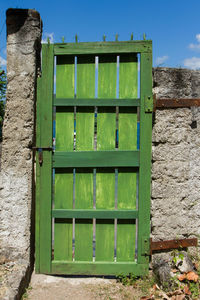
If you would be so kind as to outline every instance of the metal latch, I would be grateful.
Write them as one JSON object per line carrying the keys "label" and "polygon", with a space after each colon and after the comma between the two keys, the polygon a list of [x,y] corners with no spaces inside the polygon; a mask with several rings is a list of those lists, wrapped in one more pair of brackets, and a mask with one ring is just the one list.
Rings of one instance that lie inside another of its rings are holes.
{"label": "metal latch", "polygon": [[153,99],[152,95],[150,96],[145,96],[144,102],[145,108],[145,112],[148,113],[154,112],[153,111]]}
{"label": "metal latch", "polygon": [[51,147],[32,147],[33,150],[38,151],[38,158],[40,166],[42,165],[43,161],[43,151],[51,151],[54,149]]}

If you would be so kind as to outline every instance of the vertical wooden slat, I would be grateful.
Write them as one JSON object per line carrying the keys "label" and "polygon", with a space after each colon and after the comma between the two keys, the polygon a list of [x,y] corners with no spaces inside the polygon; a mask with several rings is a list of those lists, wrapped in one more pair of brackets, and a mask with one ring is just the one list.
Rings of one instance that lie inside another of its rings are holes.
{"label": "vertical wooden slat", "polygon": [[[98,98],[116,98],[116,86],[117,74],[116,55],[103,55],[99,57],[98,76]],[[97,125],[97,150],[115,150],[116,119],[116,115],[115,108],[98,108]],[[115,205],[115,169],[102,169],[97,169],[96,178],[96,208],[114,209]],[[114,261],[114,220],[96,220],[96,261]]]}
{"label": "vertical wooden slat", "polygon": [[[119,98],[137,98],[137,75],[138,71],[137,56],[134,54],[120,55],[119,76]],[[119,150],[137,150],[137,108],[119,108],[119,121],[118,125],[119,131],[119,141],[118,146]],[[118,209],[136,209],[136,195],[137,191],[136,186],[137,185],[136,178],[136,170],[133,168],[118,168],[118,198],[117,205]],[[117,261],[134,261],[135,255],[135,244],[136,230],[135,221],[118,220],[117,231]]]}
{"label": "vertical wooden slat", "polygon": [[[73,151],[74,129],[74,107],[70,108],[57,108],[56,113],[56,151]],[[74,96],[74,79],[75,75],[74,66],[74,56],[62,56],[57,58],[56,77],[56,96],[62,98],[66,97],[73,98]],[[72,225],[72,219],[64,219],[60,220],[56,219],[55,221],[54,234],[54,260],[65,260],[72,261],[72,234],[73,230]],[[56,170],[55,177],[55,208],[60,209],[64,208],[69,209],[73,208],[73,172],[72,168],[67,170]]]}
{"label": "vertical wooden slat", "polygon": [[[55,219],[54,234],[54,260],[67,260],[72,261],[72,219]],[[55,177],[55,193],[54,197],[55,201],[55,209],[72,209],[73,205],[73,169],[68,169],[66,170],[56,170]]]}
{"label": "vertical wooden slat", "polygon": [[[59,108],[57,106],[56,111],[56,151],[73,151],[74,127],[74,107],[68,108],[63,108],[65,107]],[[74,56],[57,56],[56,77],[56,97],[65,98],[74,98],[74,77],[75,79],[74,70]]]}
{"label": "vertical wooden slat", "polygon": [[144,99],[148,96],[152,96],[152,53],[141,53],[141,80],[140,78],[141,86],[141,95],[140,118],[140,159],[139,182],[139,200],[138,207],[139,211],[138,232],[138,263],[147,263],[148,265],[149,260],[148,256],[143,255],[144,245],[144,241],[146,238],[146,245],[149,246],[150,224],[150,194],[151,172],[151,147],[152,125],[152,113],[145,113],[145,106]]}
{"label": "vertical wooden slat", "polygon": [[[40,273],[40,191],[41,187],[40,178],[40,168],[38,158],[38,152],[36,155],[36,205],[35,226],[35,269],[36,273]],[[37,91],[36,112],[36,145],[39,146],[41,145],[40,122],[40,117],[41,113],[40,109],[41,101],[41,78],[37,78]]]}
{"label": "vertical wooden slat", "polygon": [[[51,273],[51,239],[52,241],[51,232],[51,210],[52,188],[52,151],[43,151],[43,161],[42,165],[38,165],[38,153],[37,156],[37,199],[36,203],[40,206],[35,208],[39,216],[39,251],[36,251],[36,255],[40,256],[35,260],[39,261],[39,271],[45,273]],[[38,110],[37,129],[40,125],[40,132],[37,138],[37,147],[52,147],[52,112],[53,90],[54,57],[53,54],[53,45],[43,45],[42,50],[42,76],[41,81],[39,84],[39,97],[38,99],[39,103]],[[38,225],[38,219],[37,222]]]}
{"label": "vertical wooden slat", "polygon": [[[94,149],[94,108],[82,108],[78,107],[76,115],[76,151],[88,151]],[[95,98],[95,56],[77,56],[77,98]],[[88,220],[75,220],[75,260],[82,261],[92,261],[93,248],[92,247],[93,230],[92,219]],[[84,169],[76,168],[75,191],[75,208],[89,209],[93,208],[93,169]]]}

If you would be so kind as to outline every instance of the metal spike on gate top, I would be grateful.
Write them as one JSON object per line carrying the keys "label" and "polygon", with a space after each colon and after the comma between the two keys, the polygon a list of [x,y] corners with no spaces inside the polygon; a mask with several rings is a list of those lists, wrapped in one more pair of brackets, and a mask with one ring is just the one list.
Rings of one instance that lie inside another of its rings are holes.
{"label": "metal spike on gate top", "polygon": [[118,36],[120,35],[116,34],[115,37],[115,41],[118,41]]}
{"label": "metal spike on gate top", "polygon": [[62,38],[62,43],[65,43],[65,37],[63,35],[62,37],[61,40]]}
{"label": "metal spike on gate top", "polygon": [[51,38],[47,37],[47,42],[49,46],[50,43],[50,39]]}
{"label": "metal spike on gate top", "polygon": [[78,43],[78,35],[76,33],[75,38],[75,42]]}
{"label": "metal spike on gate top", "polygon": [[106,35],[103,35],[103,40],[105,43],[106,39]]}
{"label": "metal spike on gate top", "polygon": [[133,33],[131,33],[131,41],[133,41]]}
{"label": "metal spike on gate top", "polygon": [[147,34],[143,33],[143,40],[146,40],[146,35]]}

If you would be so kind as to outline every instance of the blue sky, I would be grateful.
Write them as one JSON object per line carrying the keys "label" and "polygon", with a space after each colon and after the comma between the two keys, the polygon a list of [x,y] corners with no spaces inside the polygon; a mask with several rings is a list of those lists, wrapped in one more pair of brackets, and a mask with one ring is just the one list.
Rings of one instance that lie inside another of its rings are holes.
{"label": "blue sky", "polygon": [[200,0],[140,0],[136,1],[132,0],[99,0],[87,0],[83,1],[79,0],[58,0],[54,1],[38,0],[1,0],[0,21],[0,65],[5,68],[6,64],[6,31],[5,18],[6,9],[10,7],[15,8],[34,8],[40,13],[43,24],[43,39],[46,39],[48,35],[53,42],[61,42],[62,36],[64,36],[66,42],[74,42],[75,38],[75,34],[78,34],[79,41],[83,42],[92,41],[101,41],[105,33],[107,41],[113,41],[116,34],[119,34],[119,40],[129,40],[132,32],[135,40],[139,40],[143,38],[143,33],[146,33],[147,39],[152,39],[153,43],[153,66],[182,67],[200,69]]}

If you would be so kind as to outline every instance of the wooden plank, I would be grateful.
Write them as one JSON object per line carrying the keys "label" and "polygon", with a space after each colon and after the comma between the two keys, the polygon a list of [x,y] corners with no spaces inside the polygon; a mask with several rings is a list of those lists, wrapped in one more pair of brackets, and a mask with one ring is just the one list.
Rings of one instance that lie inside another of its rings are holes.
{"label": "wooden plank", "polygon": [[133,151],[92,151],[70,152],[55,152],[53,156],[53,166],[57,168],[80,167],[85,167],[83,168],[92,167],[139,167],[139,150]]}
{"label": "wooden plank", "polygon": [[[37,154],[37,185],[39,185],[37,192],[37,204],[39,201],[39,225],[40,229],[39,242],[39,253],[37,250],[37,255],[39,254],[39,262],[40,266],[39,271],[42,273],[47,273],[51,272],[51,251],[52,247],[51,242],[52,242],[51,227],[52,218],[51,217],[51,213],[52,185],[52,151],[43,151],[43,164],[39,167]],[[52,147],[52,113],[53,91],[53,78],[54,68],[53,45],[42,45],[42,75],[40,87],[40,92],[41,97],[38,98],[40,110],[39,111],[40,117],[39,115],[40,136],[39,141],[37,138],[37,147]]]}
{"label": "wooden plank", "polygon": [[[77,107],[76,120],[76,151],[88,151],[94,149],[94,107]],[[95,56],[77,56],[77,98],[95,98]],[[76,219],[75,232],[75,260],[78,261],[82,260],[87,261],[92,261],[93,251],[93,247],[92,243],[93,237],[93,230],[92,219],[88,220]],[[86,169],[76,169],[75,194],[75,207],[81,209],[88,209],[93,208],[93,169],[84,168]],[[79,154],[78,152],[74,154]]]}
{"label": "wooden plank", "polygon": [[[40,172],[40,166],[39,164],[38,153],[36,153],[36,203],[35,224],[35,269],[36,273],[40,273],[40,194],[41,184],[40,179],[41,181]],[[36,144],[40,146],[41,144],[40,122],[41,109],[40,111],[41,99],[41,78],[37,78],[37,91],[36,112]]]}
{"label": "wooden plank", "polygon": [[[60,151],[73,150],[74,128],[74,107],[66,107],[62,109],[60,108],[56,108],[56,151]],[[65,98],[70,98],[74,97],[74,79],[75,75],[74,66],[74,56],[65,56],[57,58],[56,77],[56,97]]]}
{"label": "wooden plank", "polygon": [[109,106],[120,106],[127,107],[134,106],[132,107],[138,106],[136,107],[140,106],[140,99],[135,98],[135,99],[91,99],[77,99],[71,98],[73,99],[61,98],[55,98],[54,96],[54,101],[53,105],[58,107],[58,106],[62,107],[69,106],[93,106],[91,107],[98,106],[104,106],[102,107]]}
{"label": "wooden plank", "polygon": [[[137,56],[134,54],[120,55],[119,76],[119,98],[132,98],[137,97],[138,76],[137,75],[138,71]],[[119,139],[118,146],[119,150],[137,150],[137,108],[123,108],[119,107],[119,120],[118,124],[119,132]],[[136,209],[137,180],[137,169],[131,168],[118,169],[118,196],[117,205],[118,209]],[[118,220],[117,231],[117,261],[134,261],[135,257],[136,227],[135,221],[131,220],[130,221]]]}
{"label": "wooden plank", "polygon": [[124,263],[102,262],[63,262],[53,261],[52,264],[52,273],[55,274],[77,275],[112,275],[117,276],[120,274],[126,275],[133,274],[137,276],[147,275],[149,270],[148,265],[144,264],[137,264],[133,262],[132,263],[128,262]]}
{"label": "wooden plank", "polygon": [[[64,260],[62,259],[72,260],[72,217],[66,217],[61,220],[55,218],[54,251],[54,259],[57,260]],[[67,170],[66,169],[62,170],[56,171],[55,176],[55,193],[54,197],[55,201],[55,209],[68,209],[73,208],[73,169],[69,169]]]}
{"label": "wooden plank", "polygon": [[152,96],[152,54],[141,54],[141,68],[140,72],[141,76],[140,83],[141,81],[141,96],[140,119],[140,161],[139,184],[139,200],[138,207],[139,211],[138,230],[138,263],[144,263],[148,264],[149,260],[148,256],[142,256],[143,250],[143,240],[146,239],[149,247],[150,225],[150,195],[151,173],[151,148],[152,126],[152,113],[145,113],[145,109],[144,102],[145,97]]}
{"label": "wooden plank", "polygon": [[104,209],[100,210],[101,209],[96,210],[90,209],[63,209],[56,209],[52,210],[52,217],[57,218],[71,218],[90,219],[94,218],[101,219],[112,219],[116,218],[123,219],[136,219],[138,216],[138,211],[136,210],[108,210]]}
{"label": "wooden plank", "polygon": [[[97,151],[110,150],[115,150],[116,119],[116,113],[114,108],[98,108],[97,123]],[[117,58],[116,55],[99,56],[98,75],[98,98],[115,98],[116,96],[117,67],[116,62]],[[96,209],[114,209],[115,205],[115,172],[114,168],[110,169],[105,169],[101,168],[96,170]],[[114,220],[97,220],[96,221],[96,261],[114,261]]]}
{"label": "wooden plank", "polygon": [[57,55],[61,55],[72,54],[76,55],[81,54],[109,54],[116,53],[114,54],[127,53],[134,53],[151,52],[152,50],[152,41],[148,40],[144,41],[135,41],[113,42],[104,42],[76,43],[54,44],[54,54]]}
{"label": "wooden plank", "polygon": [[[65,108],[63,111],[58,108],[56,110],[56,151],[73,151],[74,127],[74,108]],[[74,97],[74,79],[75,75],[74,66],[74,56],[67,56],[57,58],[56,75],[56,96],[59,97],[70,97],[70,98]],[[55,220],[54,235],[54,258],[58,260],[66,259],[67,260],[72,260],[72,234],[73,230],[72,225],[72,219],[66,219],[62,220]],[[55,208],[59,209],[63,208],[69,209],[73,207],[73,169],[67,169],[69,170],[63,169],[65,170],[57,170],[55,176]]]}

